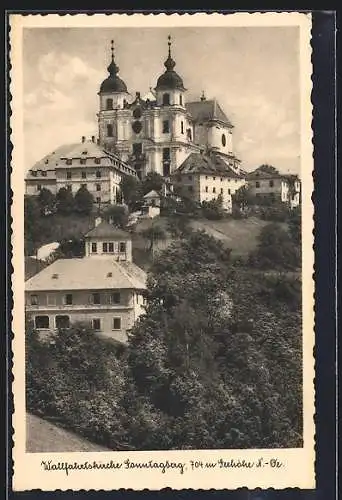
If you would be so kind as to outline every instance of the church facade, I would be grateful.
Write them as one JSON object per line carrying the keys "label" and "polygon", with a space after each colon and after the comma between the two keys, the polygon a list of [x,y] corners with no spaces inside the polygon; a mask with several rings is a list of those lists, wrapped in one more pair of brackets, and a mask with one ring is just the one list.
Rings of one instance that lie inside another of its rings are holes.
{"label": "church facade", "polygon": [[122,160],[133,166],[140,179],[150,172],[156,172],[167,178],[193,153],[199,153],[208,150],[214,151],[223,157],[227,164],[235,170],[239,170],[240,163],[233,152],[233,126],[216,100],[207,100],[204,95],[197,101],[187,102],[187,90],[184,85],[183,80],[175,70],[176,63],[171,55],[171,41],[169,36],[168,45],[168,56],[164,63],[165,70],[157,80],[155,88],[151,88],[148,96],[142,97],[140,92],[136,92],[134,101],[129,102],[130,94],[126,84],[118,75],[119,69],[114,60],[114,52],[112,40],[112,60],[108,67],[109,76],[101,83],[99,94],[100,108],[98,113],[99,135],[99,144],[105,149],[119,155]]}
{"label": "church facade", "polygon": [[74,195],[80,187],[87,187],[97,203],[117,203],[119,198],[120,184],[123,177],[129,175],[143,179],[149,172],[156,172],[171,182],[176,171],[190,156],[208,153],[218,155],[227,166],[227,171],[241,175],[240,162],[233,152],[233,126],[216,99],[208,99],[203,95],[196,101],[187,102],[187,91],[182,78],[175,70],[176,63],[171,55],[171,38],[168,36],[168,54],[164,64],[165,70],[158,78],[155,86],[143,97],[137,91],[133,100],[125,82],[119,75],[119,68],[115,62],[113,40],[111,48],[111,61],[108,67],[108,76],[99,87],[98,136],[87,140],[83,136],[79,144],[62,145],[39,161],[29,170],[26,179],[26,195],[37,195],[45,187],[55,194],[62,188],[70,189]]}

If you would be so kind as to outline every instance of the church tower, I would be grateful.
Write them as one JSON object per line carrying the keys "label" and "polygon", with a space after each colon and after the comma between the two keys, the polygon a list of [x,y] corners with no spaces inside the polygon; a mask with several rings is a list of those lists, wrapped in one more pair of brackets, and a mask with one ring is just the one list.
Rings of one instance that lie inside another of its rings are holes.
{"label": "church tower", "polygon": [[168,36],[168,56],[164,63],[166,70],[158,79],[155,89],[156,95],[156,104],[158,111],[158,119],[155,123],[154,135],[158,143],[158,147],[155,152],[156,159],[155,163],[156,167],[155,170],[165,177],[169,176],[185,158],[189,155],[191,151],[193,131],[191,122],[189,120],[187,110],[185,106],[185,96],[186,90],[182,79],[174,69],[176,64],[171,54],[171,36]]}
{"label": "church tower", "polygon": [[119,68],[116,64],[114,58],[114,42],[112,39],[111,44],[111,61],[107,69],[109,76],[101,83],[100,90],[98,94],[100,99],[100,108],[98,116],[99,126],[99,139],[101,146],[102,146],[109,150],[113,149],[116,145],[118,140],[122,139],[123,133],[117,119],[117,111],[124,108],[129,95],[125,82],[118,76]]}

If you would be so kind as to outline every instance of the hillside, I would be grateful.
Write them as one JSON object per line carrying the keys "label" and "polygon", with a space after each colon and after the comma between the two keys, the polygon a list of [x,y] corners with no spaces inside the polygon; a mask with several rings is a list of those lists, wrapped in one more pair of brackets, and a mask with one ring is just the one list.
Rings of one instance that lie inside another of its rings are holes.
{"label": "hillside", "polygon": [[[223,242],[226,247],[231,248],[233,256],[245,256],[255,249],[260,230],[268,223],[255,217],[237,220],[231,218],[215,221],[210,221],[206,219],[197,219],[191,221],[191,225],[194,230],[203,230],[217,239]],[[55,241],[59,241],[63,239],[78,238],[82,237],[93,225],[93,218],[88,216],[73,215],[67,216],[56,215],[48,217],[42,218],[40,222],[44,228],[40,243],[42,245]],[[142,237],[140,233],[153,225],[159,226],[163,228],[166,234],[166,239],[161,241],[156,241],[154,245],[154,252],[157,253],[165,249],[173,240],[167,229],[168,221],[168,217],[157,217],[154,219],[144,219],[139,221],[132,233],[133,251],[133,259],[140,266],[146,269],[151,263],[151,255],[149,251],[150,242]],[[25,260],[25,280],[41,270],[46,264],[28,257]]]}

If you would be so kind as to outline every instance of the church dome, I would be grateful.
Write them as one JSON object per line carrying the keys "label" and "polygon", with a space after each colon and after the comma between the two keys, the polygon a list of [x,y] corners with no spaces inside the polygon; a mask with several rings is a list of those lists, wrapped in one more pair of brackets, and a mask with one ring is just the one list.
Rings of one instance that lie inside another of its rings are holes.
{"label": "church dome", "polygon": [[174,70],[176,63],[171,56],[171,38],[169,35],[168,40],[169,51],[168,56],[164,64],[166,71],[158,78],[157,83],[156,90],[172,90],[176,89],[181,90],[185,90],[182,78],[177,74]]}
{"label": "church dome", "polygon": [[100,90],[101,93],[127,93],[127,87],[125,83],[122,79],[118,77],[119,67],[115,64],[114,59],[114,53],[113,40],[111,49],[112,53],[112,58],[111,62],[107,68],[108,74],[109,72],[109,77],[107,78],[101,83]]}

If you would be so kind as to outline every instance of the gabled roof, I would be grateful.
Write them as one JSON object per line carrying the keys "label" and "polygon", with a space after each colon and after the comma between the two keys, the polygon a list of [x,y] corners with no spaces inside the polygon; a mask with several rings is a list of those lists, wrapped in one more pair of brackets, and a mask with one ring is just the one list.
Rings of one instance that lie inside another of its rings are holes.
{"label": "gabled roof", "polygon": [[199,153],[191,153],[189,156],[180,166],[175,172],[175,175],[180,174],[205,174],[222,176],[234,178],[241,178],[244,177],[237,172],[224,161],[222,157],[216,154],[212,154],[208,155]]}
{"label": "gabled roof", "polygon": [[153,198],[160,198],[160,196],[155,190],[151,190],[151,191],[144,195],[145,200],[146,199]]}
{"label": "gabled roof", "polygon": [[223,122],[230,127],[234,127],[233,126],[220,106],[216,99],[211,100],[206,100],[190,102],[186,103],[186,110],[190,113],[192,117],[195,122],[204,122],[211,121],[215,120]]}
{"label": "gabled roof", "polygon": [[126,240],[131,239],[131,235],[127,232],[115,227],[111,224],[106,221],[102,221],[96,226],[87,233],[86,232],[85,238],[109,238],[113,240]]}
{"label": "gabled roof", "polygon": [[74,145],[59,156],[63,159],[92,158],[102,158],[107,156],[107,155],[103,148],[96,143],[91,141],[84,141],[86,142],[81,142]]}
{"label": "gabled roof", "polygon": [[114,258],[106,257],[84,257],[86,258],[61,259],[56,261],[25,282],[25,290],[33,292],[40,291],[55,291],[92,290],[121,289],[146,289],[146,275],[143,270],[137,267],[134,263],[123,262],[116,262]]}

